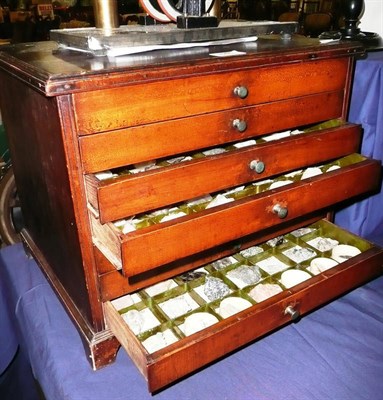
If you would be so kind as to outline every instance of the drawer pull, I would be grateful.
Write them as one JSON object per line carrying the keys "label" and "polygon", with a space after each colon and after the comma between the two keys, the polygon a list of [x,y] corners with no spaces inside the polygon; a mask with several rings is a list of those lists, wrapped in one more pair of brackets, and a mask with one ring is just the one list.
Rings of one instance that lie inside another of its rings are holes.
{"label": "drawer pull", "polygon": [[258,160],[252,160],[249,165],[250,169],[254,171],[259,174],[265,171],[265,165],[262,161]]}
{"label": "drawer pull", "polygon": [[248,95],[248,89],[244,86],[238,86],[234,88],[234,94],[238,97],[242,99],[246,98]]}
{"label": "drawer pull", "polygon": [[293,320],[297,320],[300,316],[300,312],[297,310],[292,306],[287,306],[284,313],[286,315],[290,315],[292,321]]}
{"label": "drawer pull", "polygon": [[232,124],[233,128],[237,129],[239,132],[243,132],[247,129],[247,125],[246,121],[238,119],[234,119]]}
{"label": "drawer pull", "polygon": [[284,219],[287,215],[288,214],[288,210],[287,207],[285,207],[279,204],[275,204],[277,205],[274,205],[273,210],[272,208],[273,213],[277,214],[280,219]]}

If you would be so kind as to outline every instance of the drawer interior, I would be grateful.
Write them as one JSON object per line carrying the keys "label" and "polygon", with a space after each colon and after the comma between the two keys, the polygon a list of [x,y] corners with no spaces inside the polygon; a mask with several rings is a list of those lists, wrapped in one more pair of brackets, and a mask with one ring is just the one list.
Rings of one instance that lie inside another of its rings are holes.
{"label": "drawer interior", "polygon": [[[87,175],[86,179],[88,199],[93,208],[97,210],[101,223],[121,219],[150,210],[154,210],[213,193],[236,186],[262,180],[276,175],[341,157],[358,151],[360,142],[360,127],[352,124],[343,124],[339,119],[327,124],[340,126],[324,129],[312,130],[312,128],[281,132],[256,139],[233,143],[226,146],[212,148],[171,158],[150,161],[146,163],[127,166],[93,175]],[[279,139],[277,154],[275,148],[275,139]],[[175,181],[177,186],[175,191]]]}
{"label": "drawer interior", "polygon": [[[154,285],[105,303],[107,323],[147,380],[150,390],[155,390],[223,355],[321,304],[382,272],[382,252],[370,243],[323,220],[314,223],[231,255]],[[176,362],[179,368],[164,368],[171,362]]]}
{"label": "drawer interior", "polygon": [[[203,201],[190,204],[182,204],[175,208],[159,210],[153,213],[145,214],[133,219],[121,220],[111,223],[101,224],[96,216],[92,216],[93,239],[95,244],[117,269],[121,269],[124,276],[129,279],[146,273],[158,267],[234,240],[295,219],[305,214],[330,207],[335,203],[372,190],[378,186],[380,164],[357,154],[353,154],[331,162],[304,169],[246,186],[241,186],[215,196],[203,197]],[[214,227],[214,235],[211,228]]]}

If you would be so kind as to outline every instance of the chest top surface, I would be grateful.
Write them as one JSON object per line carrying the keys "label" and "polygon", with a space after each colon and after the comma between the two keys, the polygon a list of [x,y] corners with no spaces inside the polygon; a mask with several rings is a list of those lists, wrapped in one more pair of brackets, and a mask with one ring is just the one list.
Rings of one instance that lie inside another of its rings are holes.
{"label": "chest top surface", "polygon": [[[112,58],[95,56],[84,53],[61,49],[56,42],[44,42],[28,43],[6,46],[0,53],[0,69],[4,70],[48,96],[53,96],[82,91],[96,90],[108,87],[113,87],[129,84],[137,84],[159,80],[163,80],[252,68],[279,64],[363,54],[364,50],[358,43],[346,42],[320,43],[319,39],[312,39],[294,34],[291,40],[285,40],[279,35],[265,35],[252,42],[220,46],[213,46],[180,51],[170,50],[163,50]],[[218,57],[211,55],[218,52],[226,53],[236,50],[238,55],[229,57],[225,56]]]}

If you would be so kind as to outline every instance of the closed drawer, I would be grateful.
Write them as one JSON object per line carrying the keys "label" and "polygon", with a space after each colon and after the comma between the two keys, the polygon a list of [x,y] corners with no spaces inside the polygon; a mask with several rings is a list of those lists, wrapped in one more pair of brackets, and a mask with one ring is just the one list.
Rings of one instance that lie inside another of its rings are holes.
{"label": "closed drawer", "polygon": [[357,155],[347,158],[346,166],[303,180],[298,177],[288,185],[256,194],[251,193],[241,199],[235,194],[236,201],[200,211],[168,221],[150,225],[125,234],[112,223],[102,225],[96,217],[91,217],[94,243],[117,268],[121,268],[123,275],[129,279],[147,273],[155,268],[212,248],[258,231],[273,227],[314,211],[324,209],[345,199],[373,190],[379,183],[380,166],[378,162]]}
{"label": "closed drawer", "polygon": [[[342,117],[344,93],[342,89],[334,92],[327,92],[270,103],[190,117],[138,126],[114,131],[82,136],[79,140],[82,162],[85,173],[92,173],[158,158],[162,158],[203,148],[214,146],[293,128],[331,119]],[[244,125],[239,130],[236,124],[239,120]]]}
{"label": "closed drawer", "polygon": [[318,132],[298,134],[285,139],[279,140],[277,146],[274,141],[261,143],[239,150],[230,150],[220,155],[197,158],[174,165],[168,166],[137,174],[124,174],[119,177],[100,181],[93,174],[86,177],[88,198],[92,206],[98,211],[100,222],[104,223],[187,200],[235,186],[262,179],[296,169],[338,158],[357,151],[360,143],[360,127],[355,125],[347,124],[341,127],[323,130]]}
{"label": "closed drawer", "polygon": [[348,58],[302,62],[287,65],[262,67],[226,73],[187,77],[187,78],[154,82],[143,85],[134,85],[111,89],[78,93],[73,93],[73,103],[78,134],[83,135],[152,123],[236,108],[294,98],[319,93],[344,90],[348,69]]}
{"label": "closed drawer", "polygon": [[[292,318],[303,315],[322,304],[382,273],[383,269],[382,257],[383,251],[326,221],[319,221],[301,230],[303,234],[295,232],[285,235],[278,245],[260,244],[254,255],[233,254],[231,264],[223,260],[203,266],[195,272],[175,277],[155,286],[141,290],[136,293],[105,303],[105,314],[108,325],[146,379],[150,391],[155,391],[269,332],[278,327],[288,323]],[[354,253],[345,261],[338,257],[336,262],[331,257],[343,246],[359,250],[359,254]],[[309,254],[304,261],[298,262],[285,255],[297,246]],[[251,281],[234,280],[235,272],[241,270],[242,275],[249,271],[259,274]],[[320,251],[314,243],[316,239],[331,241],[328,250]],[[273,271],[267,268],[269,258],[278,259],[279,271]],[[221,290],[214,291],[218,286]]]}

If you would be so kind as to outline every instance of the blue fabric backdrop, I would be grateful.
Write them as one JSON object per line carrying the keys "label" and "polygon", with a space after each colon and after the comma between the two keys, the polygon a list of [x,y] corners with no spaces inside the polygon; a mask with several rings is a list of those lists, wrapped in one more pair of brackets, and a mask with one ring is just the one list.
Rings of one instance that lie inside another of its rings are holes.
{"label": "blue fabric backdrop", "polygon": [[[350,122],[360,123],[364,131],[361,152],[364,155],[379,160],[383,161],[383,51],[368,53],[367,59],[358,61],[356,67],[351,99],[349,117]],[[378,193],[337,212],[335,218],[335,222],[348,230],[361,236],[379,243],[383,243],[383,190]]]}

